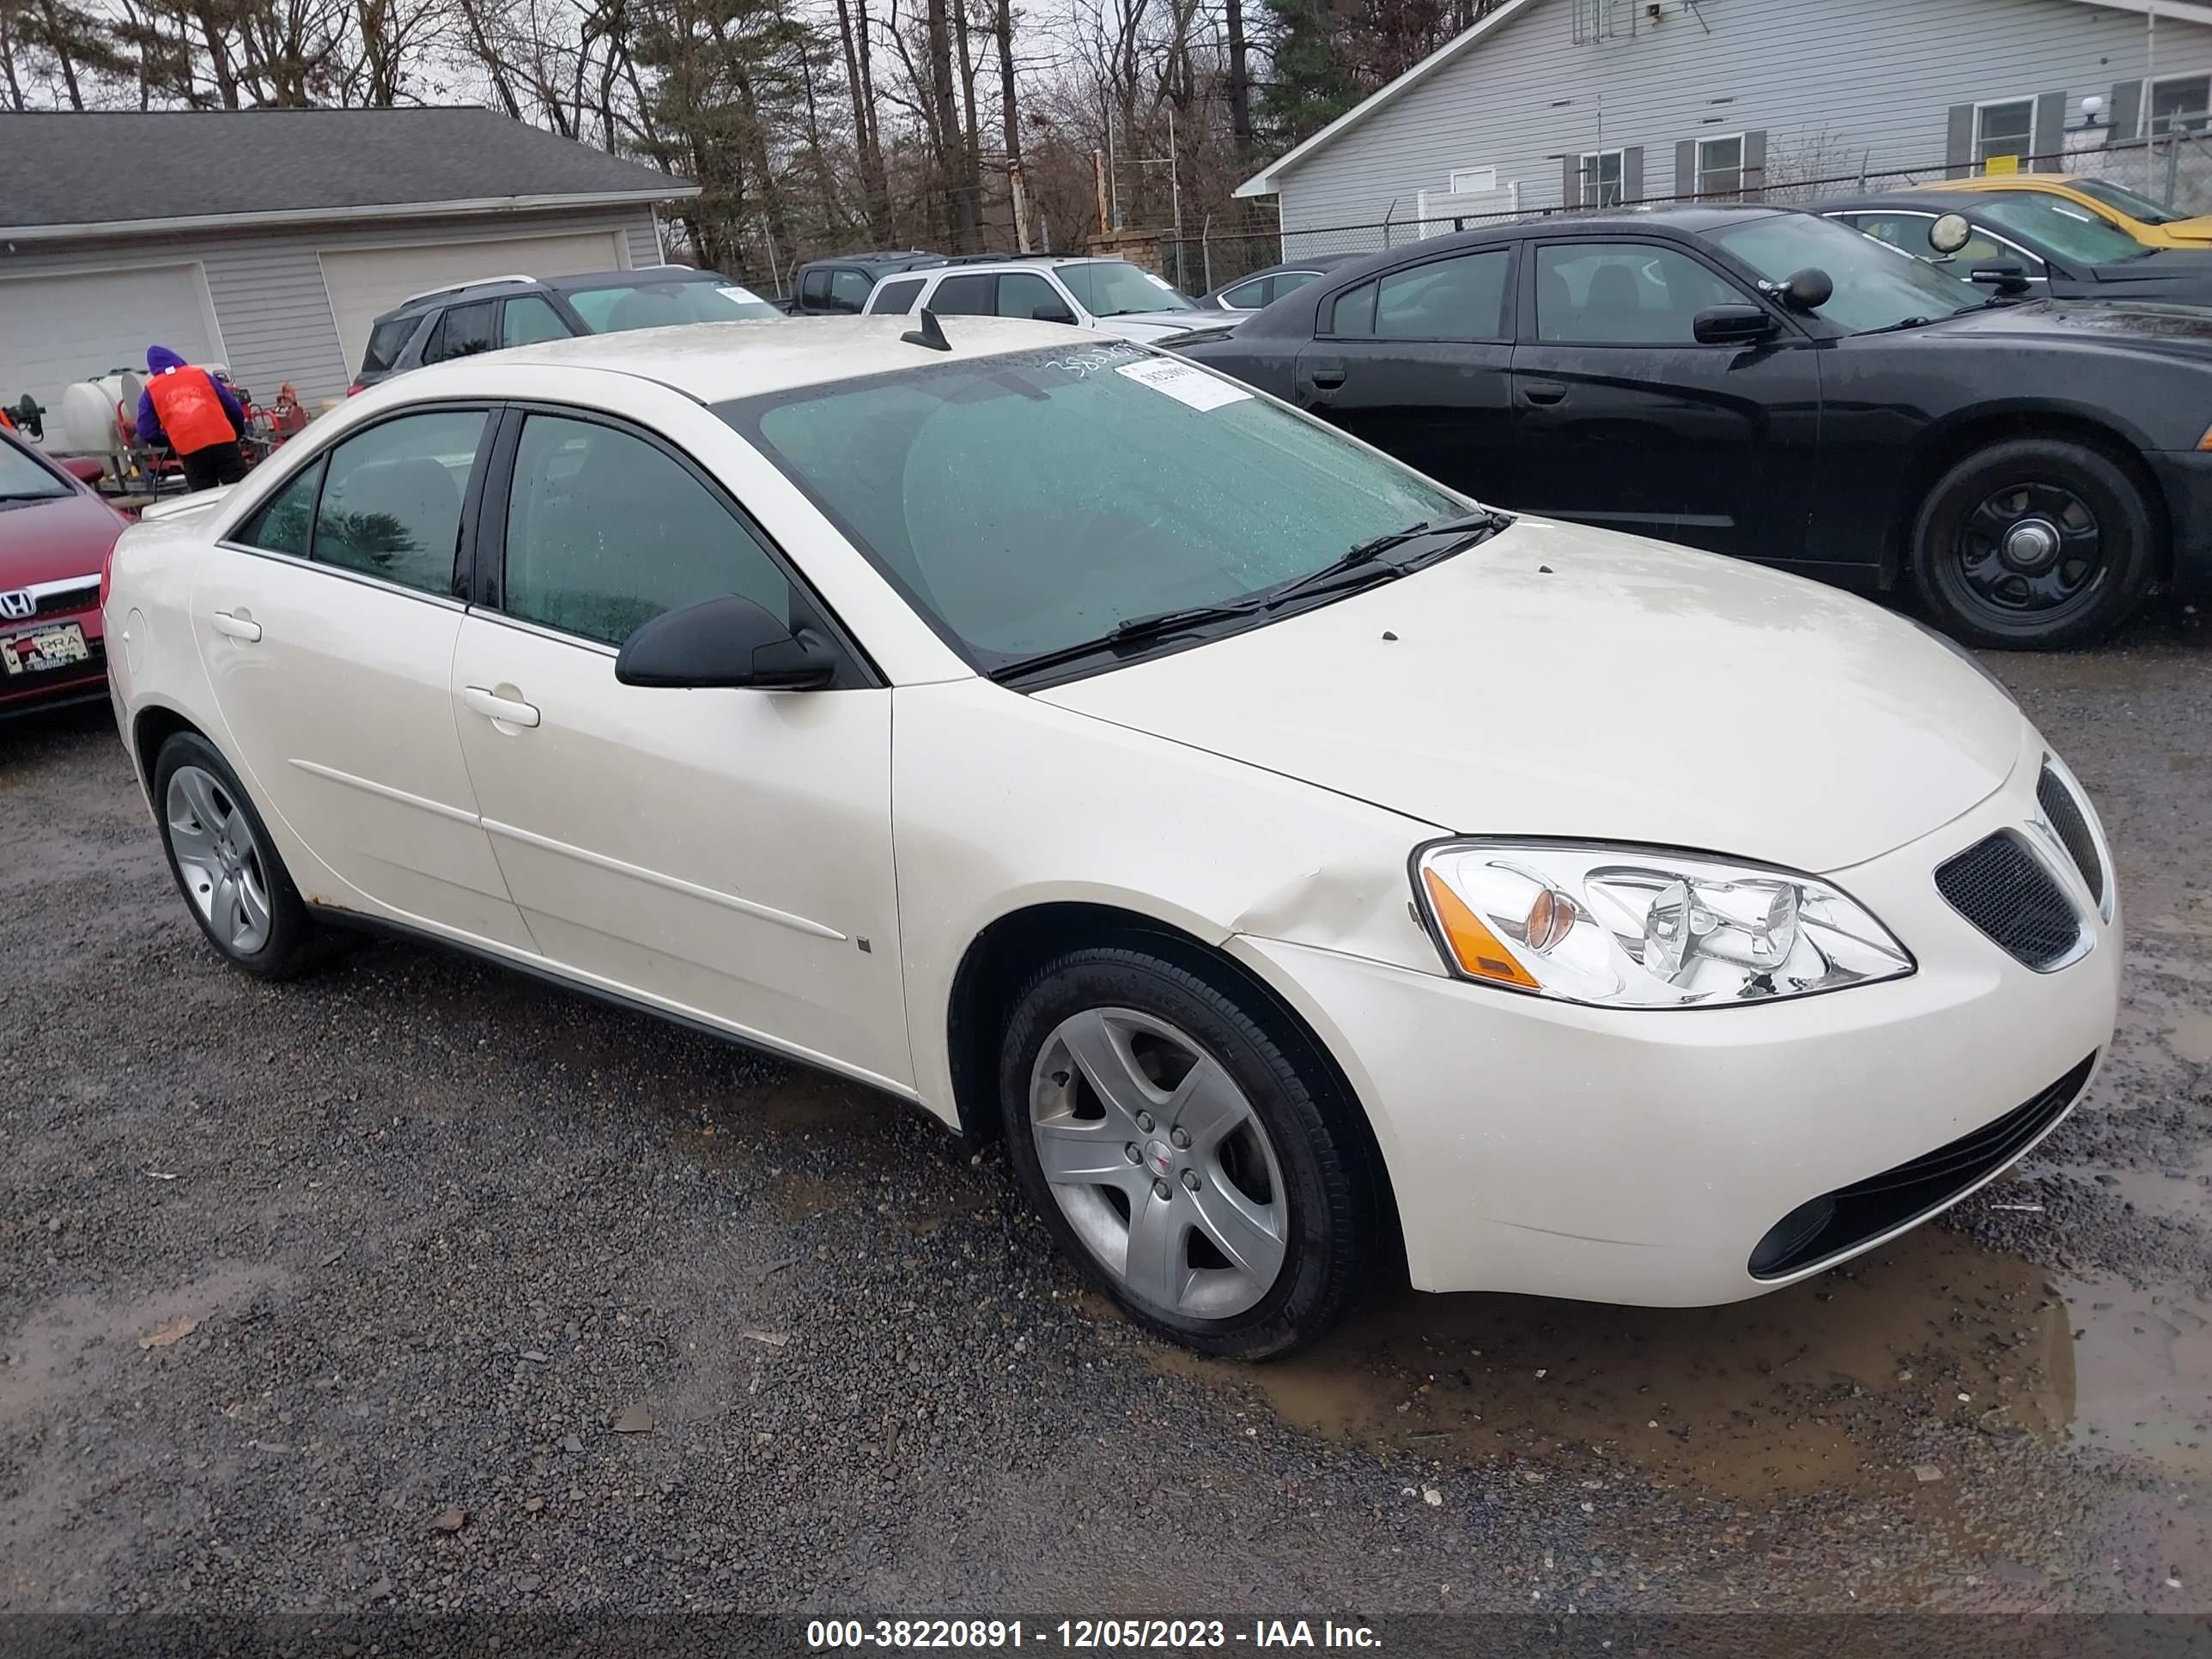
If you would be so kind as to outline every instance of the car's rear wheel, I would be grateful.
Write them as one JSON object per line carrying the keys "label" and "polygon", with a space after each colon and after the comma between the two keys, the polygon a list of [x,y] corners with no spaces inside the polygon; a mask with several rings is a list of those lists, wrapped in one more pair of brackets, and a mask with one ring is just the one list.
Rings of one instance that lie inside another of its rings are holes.
{"label": "car's rear wheel", "polygon": [[1000,1090],[1011,1156],[1026,1189],[1058,1241],[1139,1322],[1203,1352],[1252,1358],[1287,1352],[1324,1334],[1354,1305],[1370,1274],[1380,1224],[1368,1143],[1338,1085],[1279,1038],[1274,1019],[1248,994],[1232,994],[1182,964],[1132,948],[1076,951],[1043,967],[1018,999],[1001,1048]]}
{"label": "car's rear wheel", "polygon": [[2151,585],[2157,564],[2157,530],[2142,479],[2117,459],[2087,445],[2057,439],[2019,439],[1992,445],[1961,460],[1938,481],[1923,508],[1915,532],[1911,563],[1917,586],[1939,627],[1966,644],[1997,648],[2048,649],[2093,642],[2135,611]]}
{"label": "car's rear wheel", "polygon": [[259,976],[278,980],[301,973],[320,961],[326,938],[307,911],[257,811],[228,763],[212,744],[195,732],[179,732],[162,744],[155,765],[152,792],[171,872],[195,920],[216,950],[233,964]]}

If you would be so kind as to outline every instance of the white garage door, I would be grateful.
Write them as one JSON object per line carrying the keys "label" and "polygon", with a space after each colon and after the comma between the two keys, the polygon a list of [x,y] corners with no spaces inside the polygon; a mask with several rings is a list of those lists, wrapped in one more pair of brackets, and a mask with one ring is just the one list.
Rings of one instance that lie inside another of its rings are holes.
{"label": "white garage door", "polygon": [[164,344],[191,362],[222,362],[203,273],[197,264],[149,268],[116,269],[58,276],[0,278],[0,401],[13,405],[27,391],[41,404],[58,410],[67,386],[123,367],[143,370],[149,344]]}
{"label": "white garage door", "polygon": [[374,319],[415,293],[490,276],[519,274],[544,277],[622,268],[619,239],[612,233],[592,233],[454,243],[325,251],[319,256],[327,294],[341,340],[348,374],[357,373]]}

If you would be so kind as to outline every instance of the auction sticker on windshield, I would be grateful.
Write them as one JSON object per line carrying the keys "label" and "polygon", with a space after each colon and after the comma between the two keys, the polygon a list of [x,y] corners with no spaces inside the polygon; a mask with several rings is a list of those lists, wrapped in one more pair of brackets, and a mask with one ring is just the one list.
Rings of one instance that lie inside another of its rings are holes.
{"label": "auction sticker on windshield", "polygon": [[1201,411],[1249,399],[1252,394],[1188,364],[1174,361],[1156,359],[1121,367],[1115,372]]}
{"label": "auction sticker on windshield", "polygon": [[742,286],[732,284],[719,286],[716,292],[735,302],[757,304],[768,303],[754,292]]}

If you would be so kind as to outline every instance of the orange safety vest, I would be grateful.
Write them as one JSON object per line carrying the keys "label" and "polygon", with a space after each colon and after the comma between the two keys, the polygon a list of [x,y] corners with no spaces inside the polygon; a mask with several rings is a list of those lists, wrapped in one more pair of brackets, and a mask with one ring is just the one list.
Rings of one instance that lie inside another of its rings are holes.
{"label": "orange safety vest", "polygon": [[150,378],[146,385],[157,416],[172,447],[180,457],[215,445],[234,441],[238,435],[221,403],[210,375],[200,368],[188,366],[167,370]]}

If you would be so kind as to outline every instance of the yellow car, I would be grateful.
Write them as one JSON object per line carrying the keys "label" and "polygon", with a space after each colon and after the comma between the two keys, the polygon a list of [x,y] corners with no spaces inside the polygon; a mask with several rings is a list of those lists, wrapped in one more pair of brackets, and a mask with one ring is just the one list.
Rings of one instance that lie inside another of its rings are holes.
{"label": "yellow car", "polygon": [[2050,173],[2022,173],[2008,175],[1985,175],[1930,184],[1920,188],[1975,192],[2023,191],[2058,197],[2085,208],[2140,242],[2153,247],[2212,247],[2212,216],[2185,217],[2141,193],[2100,178]]}

